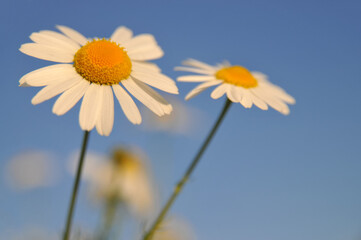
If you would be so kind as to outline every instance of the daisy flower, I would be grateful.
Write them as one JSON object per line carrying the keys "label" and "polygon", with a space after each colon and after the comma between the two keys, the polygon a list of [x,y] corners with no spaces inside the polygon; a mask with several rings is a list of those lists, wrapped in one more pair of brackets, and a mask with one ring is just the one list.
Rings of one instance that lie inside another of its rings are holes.
{"label": "daisy flower", "polygon": [[217,99],[226,94],[230,101],[241,103],[246,108],[251,108],[253,104],[263,110],[268,110],[268,105],[286,116],[290,111],[287,104],[295,104],[295,99],[284,91],[284,90],[268,81],[267,76],[259,72],[252,72],[241,66],[236,65],[232,66],[227,62],[213,66],[207,64],[193,59],[189,59],[183,62],[184,67],[177,67],[174,69],[181,71],[186,71],[203,75],[194,75],[182,76],[177,79],[178,81],[189,82],[203,82],[188,93],[185,99],[187,100],[196,96],[211,86],[218,86],[212,91],[211,96],[213,99]]}
{"label": "daisy flower", "polygon": [[[146,158],[142,157],[141,155],[122,148],[116,148],[111,157],[108,157],[92,153],[87,156],[87,162],[84,171],[84,180],[89,183],[90,191],[90,196],[92,200],[97,203],[107,202],[111,199],[115,199],[126,204],[129,209],[136,216],[141,218],[149,216],[154,207],[154,197],[153,181],[147,165]],[[72,157],[70,163],[70,170],[75,173],[76,158]]]}
{"label": "daisy flower", "polygon": [[152,35],[148,34],[142,34],[133,37],[132,31],[123,26],[117,28],[109,39],[88,39],[73,29],[63,26],[57,26],[58,32],[46,30],[31,34],[30,39],[34,42],[23,44],[19,50],[23,53],[40,59],[57,62],[57,64],[38,69],[23,76],[20,80],[20,86],[44,87],[34,96],[31,102],[35,105],[61,94],[53,106],[52,112],[58,115],[62,115],[69,111],[83,96],[79,117],[80,126],[83,130],[90,131],[95,127],[100,135],[108,136],[112,131],[114,119],[114,101],[113,92],[127,118],[134,124],[141,124],[141,115],[130,94],[159,116],[171,113],[172,107],[167,101],[150,87],[154,87],[169,93],[177,94],[178,90],[173,80],[161,73],[157,65],[146,61],[163,57],[163,52]]}

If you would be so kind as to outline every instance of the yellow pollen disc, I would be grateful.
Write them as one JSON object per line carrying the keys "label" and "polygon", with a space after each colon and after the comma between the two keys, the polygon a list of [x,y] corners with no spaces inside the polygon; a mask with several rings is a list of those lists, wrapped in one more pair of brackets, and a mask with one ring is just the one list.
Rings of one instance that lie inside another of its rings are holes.
{"label": "yellow pollen disc", "polygon": [[114,42],[104,39],[99,40],[94,40],[91,42],[89,42],[78,50],[75,55],[74,60],[74,66],[77,72],[85,79],[93,83],[109,85],[117,84],[122,80],[127,79],[130,75],[132,67],[131,61],[128,55],[124,49]]}
{"label": "yellow pollen disc", "polygon": [[125,172],[132,173],[138,171],[142,167],[141,163],[138,159],[137,157],[130,153],[119,149],[118,149],[114,151],[113,156],[113,163],[115,167],[115,170],[117,170],[120,172]]}
{"label": "yellow pollen disc", "polygon": [[217,71],[215,75],[217,79],[223,80],[224,82],[245,88],[253,88],[257,86],[258,84],[257,80],[253,77],[251,73],[245,68],[240,66],[234,66],[230,67],[222,68],[221,70]]}

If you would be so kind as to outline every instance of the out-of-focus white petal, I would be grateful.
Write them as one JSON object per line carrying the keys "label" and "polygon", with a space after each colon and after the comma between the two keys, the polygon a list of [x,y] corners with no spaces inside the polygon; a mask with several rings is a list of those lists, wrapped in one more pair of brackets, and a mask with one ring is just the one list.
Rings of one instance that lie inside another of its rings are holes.
{"label": "out-of-focus white petal", "polygon": [[270,106],[281,113],[285,115],[288,115],[289,113],[289,109],[287,105],[280,100],[270,95],[263,89],[259,88],[254,88],[256,89],[252,89],[252,92],[258,97],[264,101]]}
{"label": "out-of-focus white petal", "polygon": [[221,84],[218,86],[212,91],[211,96],[214,99],[218,99],[224,95],[227,91],[227,86],[225,84]]}
{"label": "out-of-focus white petal", "polygon": [[215,71],[216,68],[210,65],[200,61],[193,59],[188,59],[182,62],[183,65],[187,65],[193,67],[199,68],[211,71]]}
{"label": "out-of-focus white petal", "polygon": [[185,76],[182,76],[177,78],[178,81],[187,82],[201,82],[208,81],[217,80],[214,76],[194,75],[189,75]]}
{"label": "out-of-focus white petal", "polygon": [[188,100],[196,96],[208,88],[212,86],[217,85],[223,82],[219,80],[214,80],[212,81],[208,81],[198,85],[197,87],[192,90],[186,95],[185,100]]}
{"label": "out-of-focus white petal", "polygon": [[140,113],[138,108],[131,97],[130,96],[119,84],[116,84],[112,86],[115,95],[124,113],[128,119],[128,120],[134,124],[140,124],[142,120]]}
{"label": "out-of-focus white petal", "polygon": [[262,82],[269,82],[268,80],[268,76],[263,73],[255,71],[252,71],[251,73],[254,78],[256,78],[257,81]]}
{"label": "out-of-focus white petal", "polygon": [[287,93],[281,88],[271,83],[266,83],[262,84],[268,91],[271,95],[277,96],[277,98],[279,98],[287,103],[291,104],[295,104],[295,99]]}
{"label": "out-of-focus white petal", "polygon": [[245,108],[251,108],[253,103],[251,93],[250,94],[249,90],[243,89],[242,94],[242,100],[241,98],[240,102]]}
{"label": "out-of-focus white petal", "polygon": [[250,94],[251,98],[252,98],[252,102],[259,108],[263,110],[267,110],[268,108],[268,106],[264,101],[260,99],[255,95],[254,94]]}
{"label": "out-of-focus white petal", "polygon": [[202,69],[187,67],[175,67],[174,70],[179,71],[183,71],[195,73],[202,74],[210,75],[214,75],[216,72],[216,70],[212,69],[213,70],[206,69]]}
{"label": "out-of-focus white petal", "polygon": [[242,89],[237,86],[232,85],[228,84],[224,84],[227,86],[227,95],[228,99],[229,99],[233,102],[240,102],[243,97],[241,93],[241,91]]}

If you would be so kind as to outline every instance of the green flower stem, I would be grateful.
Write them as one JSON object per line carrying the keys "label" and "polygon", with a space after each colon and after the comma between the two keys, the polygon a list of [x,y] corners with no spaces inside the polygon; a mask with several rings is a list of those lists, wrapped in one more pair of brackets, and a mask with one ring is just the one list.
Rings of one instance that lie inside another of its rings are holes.
{"label": "green flower stem", "polygon": [[68,211],[66,223],[66,226],[63,237],[63,240],[69,240],[70,233],[71,229],[73,214],[77,197],[81,175],[86,150],[90,132],[86,131],[84,131],[84,135],[83,139],[81,152],[78,165],[75,182],[74,183],[70,204]]}
{"label": "green flower stem", "polygon": [[193,171],[197,165],[201,157],[208,146],[210,142],[217,130],[229,108],[232,102],[227,99],[222,111],[217,120],[215,124],[195,157],[185,173],[182,178],[177,184],[174,189],[173,193],[170,197],[158,216],[154,223],[148,232],[147,231],[143,237],[143,240],[151,240],[155,232],[163,220],[170,208],[188,180]]}

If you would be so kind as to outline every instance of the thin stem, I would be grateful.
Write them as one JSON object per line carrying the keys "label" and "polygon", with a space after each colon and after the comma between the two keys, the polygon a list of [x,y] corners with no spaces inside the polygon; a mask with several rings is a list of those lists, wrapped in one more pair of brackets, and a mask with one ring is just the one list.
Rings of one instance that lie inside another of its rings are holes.
{"label": "thin stem", "polygon": [[84,159],[88,141],[89,137],[89,131],[85,131],[84,134],[82,145],[81,152],[78,164],[75,182],[74,182],[72,194],[68,211],[66,223],[66,226],[63,237],[63,240],[69,240],[70,233],[71,229],[73,214],[77,197],[81,175]]}
{"label": "thin stem", "polygon": [[167,213],[170,208],[188,180],[193,171],[197,165],[201,157],[208,146],[210,142],[217,130],[229,108],[232,102],[227,99],[222,111],[212,129],[208,135],[200,149],[185,173],[182,178],[177,184],[174,189],[173,193],[170,197],[160,213],[152,226],[148,232],[144,235],[143,240],[151,240],[156,230],[163,220]]}

